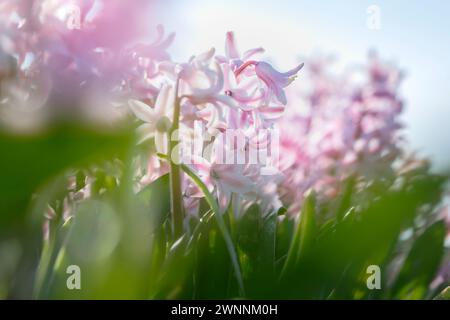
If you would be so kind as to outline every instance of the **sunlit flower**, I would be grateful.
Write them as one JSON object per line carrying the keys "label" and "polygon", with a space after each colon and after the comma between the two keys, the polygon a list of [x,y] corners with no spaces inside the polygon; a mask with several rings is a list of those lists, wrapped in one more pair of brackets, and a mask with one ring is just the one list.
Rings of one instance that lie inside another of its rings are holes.
{"label": "sunlit flower", "polygon": [[226,164],[223,157],[228,147],[220,142],[215,145],[214,151],[211,157],[211,160],[207,160],[203,157],[192,157],[192,165],[209,189],[216,192],[220,208],[222,212],[226,210],[231,200],[232,194],[236,194],[243,195],[252,190],[254,184],[251,179],[244,174],[245,165],[241,164]]}
{"label": "sunlit flower", "polygon": [[242,56],[240,55],[235,39],[233,32],[226,32],[225,51],[225,56],[217,56],[216,59],[221,63],[225,63],[229,64],[233,71],[241,65],[247,60],[251,58],[255,55],[264,52],[264,49],[260,47],[256,48],[250,49],[244,52]]}
{"label": "sunlit flower", "polygon": [[239,76],[247,67],[253,66],[256,74],[260,80],[261,80],[265,83],[269,90],[269,92],[274,94],[280,103],[285,105],[287,102],[286,96],[283,89],[290,84],[294,80],[297,73],[303,68],[304,64],[302,63],[293,69],[283,73],[276,70],[269,64],[267,62],[250,60],[241,65],[235,72],[236,76]]}
{"label": "sunlit flower", "polygon": [[171,119],[172,118],[174,99],[173,87],[169,85],[163,85],[157,98],[153,108],[143,102],[136,100],[130,100],[129,105],[135,116],[145,123],[139,126],[138,131],[142,141],[154,137],[155,139],[155,144],[158,152],[165,154],[167,153],[168,137],[168,132],[172,125]]}

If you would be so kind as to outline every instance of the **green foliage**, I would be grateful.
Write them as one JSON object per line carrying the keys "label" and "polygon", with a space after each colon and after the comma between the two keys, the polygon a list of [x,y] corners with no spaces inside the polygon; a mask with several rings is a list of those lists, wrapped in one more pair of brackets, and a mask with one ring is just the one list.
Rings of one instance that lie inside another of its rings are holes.
{"label": "green foliage", "polygon": [[0,131],[0,148],[1,152],[0,163],[1,172],[0,187],[0,228],[4,228],[16,223],[22,223],[32,195],[43,183],[70,168],[83,166],[126,154],[134,137],[126,130],[110,132],[105,132],[86,127],[82,127],[69,123],[56,125],[36,134],[20,135]]}
{"label": "green foliage", "polygon": [[[84,172],[80,169],[91,167],[109,160],[119,161],[127,156],[134,141],[134,135],[127,128],[111,130],[101,130],[72,123],[61,123],[35,133],[17,134],[0,130],[0,171],[0,257],[0,292],[0,296],[19,297],[31,297],[33,283],[39,283],[40,272],[36,270],[40,258],[36,253],[42,252],[40,265],[51,264],[55,257],[54,253],[57,239],[61,238],[62,220],[63,200],[67,193],[67,175],[76,170],[76,190],[83,188]],[[50,244],[42,242],[42,227],[44,216],[50,203],[56,211],[56,216],[50,225],[59,236],[51,234],[55,240]],[[2,260],[8,262],[7,269],[3,268]],[[97,185],[108,182],[96,179]],[[13,283],[10,279],[16,279]]]}
{"label": "green foliage", "polygon": [[438,221],[429,227],[415,240],[392,289],[392,293],[395,298],[399,298],[420,299],[425,297],[429,284],[438,270],[441,261],[444,254],[444,241],[446,233],[446,229],[445,225],[442,221]]}
{"label": "green foliage", "polygon": [[[233,298],[278,299],[422,299],[427,298],[448,299],[448,291],[433,292],[430,286],[446,253],[443,243],[446,232],[443,222],[438,220],[435,213],[443,193],[446,178],[425,172],[403,176],[400,182],[386,186],[385,181],[361,189],[354,179],[347,182],[335,203],[319,203],[318,196],[312,192],[307,196],[297,217],[289,216],[284,207],[277,212],[263,213],[255,203],[238,216],[231,209],[220,214],[215,198],[200,184],[207,197],[201,202],[198,217],[186,217],[184,236],[174,239],[170,223],[169,176],[164,175],[138,192],[134,192],[135,149],[130,147],[134,138],[126,131],[116,134],[71,126],[59,126],[36,135],[21,137],[0,134],[0,148],[5,151],[0,159],[2,171],[0,202],[0,296],[8,298],[37,298],[60,299],[120,298],[129,299],[229,299]],[[65,198],[85,189],[87,178],[92,182],[91,196],[76,203],[68,220],[63,217]],[[69,290],[66,285],[67,275],[66,270],[69,265],[81,266],[82,290]],[[379,265],[382,271],[381,290],[369,290],[366,285],[368,265]],[[43,240],[41,228],[44,213],[50,206],[55,214],[49,224],[49,237]],[[195,182],[201,184],[193,172],[183,168]],[[412,234],[407,240],[400,236],[406,229]],[[69,178],[74,182],[72,189],[67,188]],[[23,279],[13,283],[12,278]]]}
{"label": "green foliage", "polygon": [[434,298],[434,300],[450,300],[450,286],[448,287],[447,287]]}

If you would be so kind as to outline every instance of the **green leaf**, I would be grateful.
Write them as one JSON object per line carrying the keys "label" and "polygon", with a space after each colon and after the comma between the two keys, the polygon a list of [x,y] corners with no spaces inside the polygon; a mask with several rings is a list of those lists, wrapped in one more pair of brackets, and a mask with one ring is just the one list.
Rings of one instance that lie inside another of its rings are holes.
{"label": "green leaf", "polygon": [[437,295],[436,296],[433,300],[450,300],[450,286],[448,286]]}
{"label": "green leaf", "polygon": [[402,299],[421,299],[425,297],[429,285],[439,268],[444,252],[444,240],[446,233],[446,228],[443,221],[438,221],[432,225],[421,235],[417,239],[414,243],[406,259],[394,285],[392,289],[392,293],[395,298]]}
{"label": "green leaf", "polygon": [[235,279],[233,264],[232,264],[226,243],[217,224],[217,220],[212,218],[212,215],[207,215],[203,221],[195,240],[196,264],[194,276],[195,290],[194,299],[224,299],[238,296],[239,292],[239,287]]}
{"label": "green leaf", "polygon": [[275,256],[277,216],[276,212],[263,216],[258,204],[253,204],[247,209],[237,221],[236,240],[241,264],[248,294],[252,298],[256,298],[267,297],[272,293],[275,280]]}
{"label": "green leaf", "polygon": [[220,212],[219,206],[217,202],[213,196],[209,191],[207,187],[196,174],[195,172],[185,165],[180,165],[181,168],[196,185],[197,185],[204,195],[206,200],[214,212],[214,216],[217,222],[218,227],[222,235],[227,247],[229,253],[241,294],[244,296],[245,292],[242,274],[238,258],[234,244]]}
{"label": "green leaf", "polygon": [[305,199],[301,212],[300,218],[297,224],[282,272],[282,277],[284,277],[295,268],[296,265],[311,251],[317,232],[315,218],[315,193],[311,191]]}
{"label": "green leaf", "polygon": [[165,174],[154,181],[142,189],[138,194],[139,199],[143,202],[149,211],[149,212],[154,218],[154,222],[156,226],[161,226],[164,220],[169,217],[170,208],[169,187],[169,175]]}
{"label": "green leaf", "polygon": [[117,130],[117,132],[103,131],[74,124],[65,123],[53,126],[44,131],[34,134],[21,135],[0,131],[0,148],[1,152],[0,163],[1,176],[0,183],[0,228],[13,224],[17,224],[22,222],[32,194],[40,185],[69,168],[86,165],[96,161],[102,161],[117,156],[123,156],[128,150],[133,140],[133,135],[127,130]]}

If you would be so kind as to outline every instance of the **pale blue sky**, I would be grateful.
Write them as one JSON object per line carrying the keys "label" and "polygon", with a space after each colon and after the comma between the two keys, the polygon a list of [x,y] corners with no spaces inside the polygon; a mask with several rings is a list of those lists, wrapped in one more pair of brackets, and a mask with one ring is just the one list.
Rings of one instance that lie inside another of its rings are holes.
{"label": "pale blue sky", "polygon": [[[307,56],[315,52],[334,53],[344,62],[364,62],[368,49],[375,48],[382,57],[395,62],[406,71],[407,77],[402,88],[402,93],[407,103],[407,108],[403,119],[407,126],[407,136],[413,148],[425,155],[432,156],[439,167],[450,167],[450,73],[450,1],[435,0],[427,1],[388,0],[372,1],[361,0],[277,1],[260,0],[256,1],[173,0],[162,2],[161,22],[169,29],[177,32],[177,39],[172,50],[174,58],[182,60],[193,54],[213,46],[222,51],[225,31],[234,30],[241,46],[244,49],[262,45],[280,68],[286,68],[297,60],[300,55]],[[374,31],[366,28],[367,8],[371,5],[377,5],[381,10],[381,30]]]}

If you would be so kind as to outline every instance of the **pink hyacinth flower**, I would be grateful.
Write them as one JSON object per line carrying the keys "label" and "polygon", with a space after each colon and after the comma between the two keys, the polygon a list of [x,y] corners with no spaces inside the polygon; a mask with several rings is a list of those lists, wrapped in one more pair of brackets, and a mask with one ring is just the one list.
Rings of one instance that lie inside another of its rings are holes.
{"label": "pink hyacinth flower", "polygon": [[298,66],[288,71],[283,73],[276,70],[268,63],[263,61],[257,61],[249,60],[241,65],[235,72],[236,77],[240,75],[247,67],[253,66],[256,74],[259,79],[263,81],[268,88],[270,92],[274,94],[279,102],[286,106],[287,103],[287,99],[283,89],[291,83],[295,79],[296,75],[303,67],[304,63],[299,64]]}
{"label": "pink hyacinth flower", "polygon": [[234,71],[235,69],[240,67],[245,61],[249,59],[256,54],[263,53],[264,49],[260,47],[247,50],[241,56],[237,47],[235,39],[233,32],[227,32],[226,36],[225,47],[225,56],[216,56],[216,60],[221,63],[226,63],[230,65]]}
{"label": "pink hyacinth flower", "polygon": [[305,65],[302,63],[293,69],[287,72],[283,73],[277,71],[269,64],[265,62],[258,62],[255,66],[255,71],[257,75],[268,87],[275,95],[277,97],[278,101],[285,105],[287,104],[286,96],[283,89],[287,86],[294,80],[296,75],[302,68]]}
{"label": "pink hyacinth flower", "polygon": [[[245,166],[238,164],[222,164],[218,157],[221,152],[214,152],[211,161],[209,161],[201,157],[192,157],[192,163],[194,168],[207,186],[210,191],[216,191],[220,209],[223,213],[228,207],[230,203],[232,194],[244,194],[252,191],[254,184],[252,180],[244,174]],[[220,143],[216,146],[219,148],[223,147]]]}

